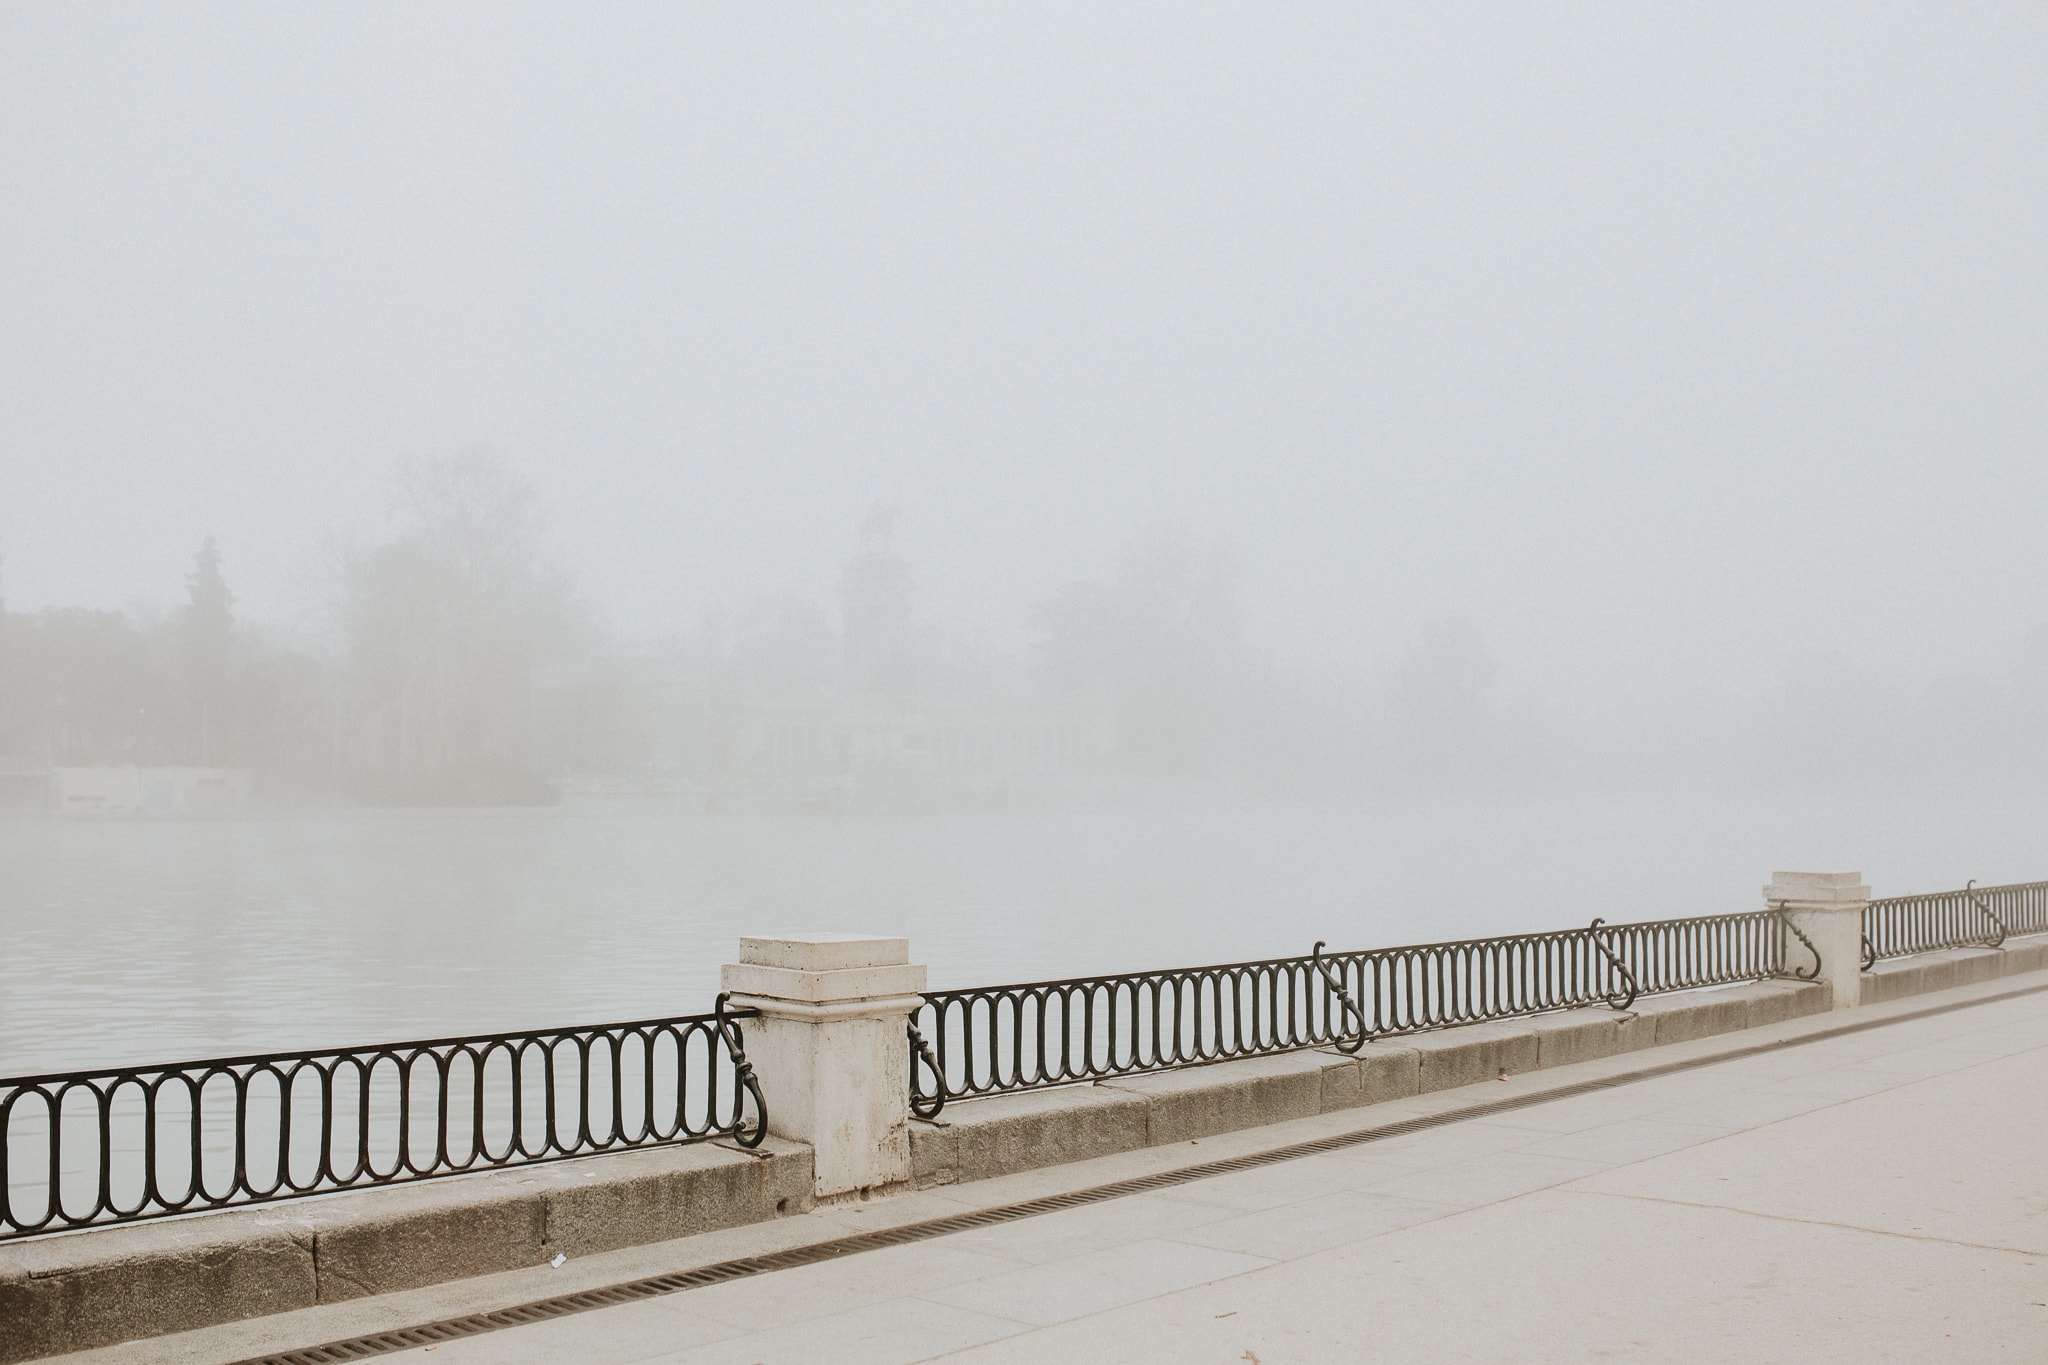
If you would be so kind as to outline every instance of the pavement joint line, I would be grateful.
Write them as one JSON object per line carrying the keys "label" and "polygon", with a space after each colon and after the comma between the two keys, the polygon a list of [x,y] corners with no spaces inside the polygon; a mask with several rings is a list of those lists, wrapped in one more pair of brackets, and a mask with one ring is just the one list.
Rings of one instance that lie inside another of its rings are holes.
{"label": "pavement joint line", "polygon": [[1550,1188],[1540,1192],[1635,1201],[1721,1213],[1799,1225],[2025,1257],[2031,1263],[2041,1259],[2043,1252],[1923,1234],[1918,1234],[1822,1219],[1806,1218],[1723,1205],[1627,1192],[1580,1189],[1565,1185]]}
{"label": "pavement joint line", "polygon": [[1389,1122],[1237,1156],[1121,1179],[1090,1187],[732,1259],[488,1310],[235,1360],[230,1365],[336,1365],[646,1299],[1011,1222],[1262,1167],[1566,1099],[1945,1014],[2048,992],[2047,982],[1842,1024],[1698,1057],[1685,1058],[1614,1075],[1572,1082],[1529,1093]]}

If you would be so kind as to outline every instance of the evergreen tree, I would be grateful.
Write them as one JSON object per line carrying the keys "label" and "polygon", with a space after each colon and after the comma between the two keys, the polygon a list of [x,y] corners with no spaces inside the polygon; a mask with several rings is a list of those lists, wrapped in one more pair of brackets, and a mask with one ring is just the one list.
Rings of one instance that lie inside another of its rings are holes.
{"label": "evergreen tree", "polygon": [[188,601],[178,625],[182,672],[192,730],[189,749],[200,764],[212,764],[234,749],[233,668],[234,598],[221,570],[221,557],[215,538],[208,536],[194,558],[193,568],[187,577]]}

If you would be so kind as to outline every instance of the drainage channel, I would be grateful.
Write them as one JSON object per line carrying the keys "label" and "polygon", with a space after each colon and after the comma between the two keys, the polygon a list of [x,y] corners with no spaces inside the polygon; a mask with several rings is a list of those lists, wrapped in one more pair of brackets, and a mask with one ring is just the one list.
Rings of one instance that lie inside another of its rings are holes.
{"label": "drainage channel", "polygon": [[508,1308],[470,1314],[236,1361],[231,1365],[337,1365],[680,1292],[1071,1209],[1548,1103],[1821,1041],[2048,991],[2048,985],[2038,985],[1873,1020],[1847,1023],[1798,1038],[1776,1040],[1702,1058],[1665,1063],[1613,1077],[1566,1084],[1536,1094],[1506,1097],[1453,1111],[1386,1123],[1375,1127],[1068,1192],[826,1241],[537,1300]]}

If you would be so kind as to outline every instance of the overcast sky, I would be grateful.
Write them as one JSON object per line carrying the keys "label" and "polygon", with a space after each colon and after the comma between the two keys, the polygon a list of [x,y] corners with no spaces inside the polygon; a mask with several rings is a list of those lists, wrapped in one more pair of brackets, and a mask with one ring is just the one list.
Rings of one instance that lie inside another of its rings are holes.
{"label": "overcast sky", "polygon": [[893,501],[927,614],[1009,638],[1025,604],[1065,579],[1106,572],[1132,532],[1160,523],[1233,545],[1256,631],[1285,654],[1381,667],[1433,619],[1470,617],[1517,692],[1605,707],[1738,697],[1822,656],[1904,680],[2009,668],[2048,602],[2048,6],[1935,5],[997,6],[42,5],[0,0],[0,547],[10,608],[175,600],[198,539],[215,533],[248,616],[292,612],[324,535],[377,532],[393,461],[485,445],[539,484],[559,553],[626,630],[687,629],[704,607],[773,592],[827,596],[866,507]]}

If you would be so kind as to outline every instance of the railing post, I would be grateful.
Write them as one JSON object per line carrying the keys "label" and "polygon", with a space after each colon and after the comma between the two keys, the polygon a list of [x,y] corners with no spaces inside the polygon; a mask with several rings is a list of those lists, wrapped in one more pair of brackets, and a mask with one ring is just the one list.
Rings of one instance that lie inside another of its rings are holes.
{"label": "railing post", "polygon": [[815,1192],[820,1198],[899,1185],[910,1179],[907,1019],[922,1001],[926,968],[909,962],[907,939],[834,934],[791,934],[740,939],[740,962],[723,966],[721,979],[734,1004],[761,1012],[746,1025],[747,1050],[766,1097],[771,1133],[810,1144],[815,1154]]}
{"label": "railing post", "polygon": [[1871,894],[1857,872],[1830,873],[1777,871],[1762,892],[1768,905],[1783,910],[1790,922],[1811,940],[1822,961],[1818,979],[1829,985],[1832,1009],[1852,1008],[1860,1003],[1862,960],[1862,922]]}

